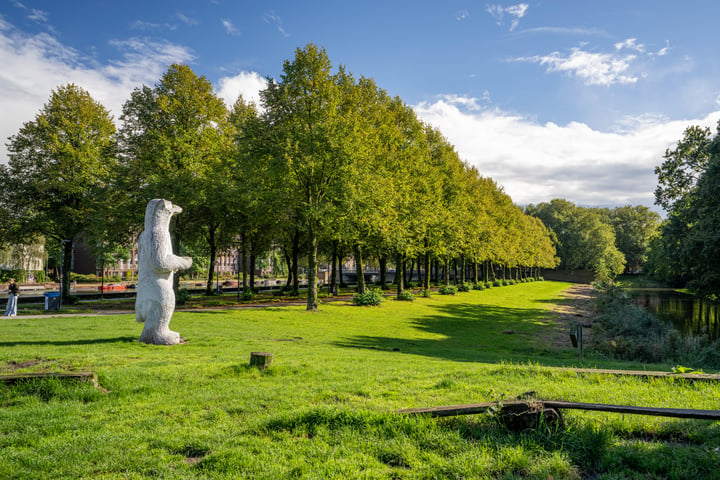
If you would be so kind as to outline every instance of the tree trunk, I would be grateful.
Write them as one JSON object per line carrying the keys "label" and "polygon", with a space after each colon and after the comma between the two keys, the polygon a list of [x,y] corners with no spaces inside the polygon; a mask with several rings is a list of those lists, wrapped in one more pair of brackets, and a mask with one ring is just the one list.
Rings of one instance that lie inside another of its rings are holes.
{"label": "tree trunk", "polygon": [[245,234],[243,233],[241,234],[242,256],[242,276],[243,292],[248,292],[248,277],[247,273],[248,255],[247,239]]}
{"label": "tree trunk", "polygon": [[425,261],[424,287],[427,291],[430,287],[430,282],[431,264],[431,260],[429,252],[426,252],[424,259]]}
{"label": "tree trunk", "polygon": [[444,262],[444,275],[445,285],[449,287],[450,285],[450,275],[449,260],[447,256],[446,255]]}
{"label": "tree trunk", "polygon": [[420,255],[418,255],[416,264],[417,266],[417,273],[418,285],[422,285],[423,283],[423,278],[421,268],[424,260],[424,256]]}
{"label": "tree trunk", "polygon": [[466,283],[466,263],[465,256],[461,254],[460,261],[460,266],[461,276],[460,280],[462,286]]}
{"label": "tree trunk", "polygon": [[[415,259],[411,257],[410,261],[410,265],[409,269],[406,270],[405,282],[404,283],[408,285],[413,282],[413,272],[415,263]],[[407,260],[406,263],[407,265]]]}
{"label": "tree trunk", "polygon": [[208,235],[208,245],[210,249],[210,253],[208,273],[205,295],[209,296],[213,294],[212,283],[215,270],[215,265],[217,252],[217,248],[215,242],[215,228],[210,228]]}
{"label": "tree trunk", "polygon": [[298,265],[300,234],[298,229],[296,228],[293,238],[292,251],[292,271],[293,281],[292,286],[294,294],[298,294],[296,293],[299,292],[299,286]]}
{"label": "tree trunk", "polygon": [[346,288],[347,284],[344,279],[343,274],[344,253],[344,249],[339,245],[338,252],[338,267],[339,283],[341,288]]}
{"label": "tree trunk", "polygon": [[459,280],[458,269],[458,262],[456,258],[453,258],[453,264],[454,276],[453,280],[455,285],[457,285]]}
{"label": "tree trunk", "polygon": [[331,267],[330,288],[330,292],[333,296],[338,294],[337,285],[337,257],[338,253],[337,242],[333,242],[332,260]]}
{"label": "tree trunk", "polygon": [[[174,226],[171,230],[172,233],[171,238],[171,242],[174,255],[180,255],[180,236],[178,223],[174,216],[171,220],[172,223],[174,220]],[[173,276],[173,290],[176,296],[179,289],[179,275],[175,274]]]}
{"label": "tree trunk", "polygon": [[405,269],[405,256],[399,253],[397,255],[396,275],[398,275],[397,290],[397,298],[399,298],[401,293],[405,287],[404,283]]}
{"label": "tree trunk", "polygon": [[357,289],[358,293],[362,294],[366,294],[366,288],[364,276],[363,261],[362,248],[360,245],[356,245],[355,250],[355,258],[357,281]]}
{"label": "tree trunk", "polygon": [[309,237],[310,243],[308,255],[308,283],[307,306],[307,310],[317,311],[318,307],[317,275],[317,257],[318,241],[317,236],[314,230],[310,228],[310,233]]}
{"label": "tree trunk", "polygon": [[[290,253],[285,246],[283,249],[283,254],[285,258],[288,270],[288,275],[285,288],[288,289],[290,288],[293,282],[292,258]],[[244,286],[245,284],[245,275],[243,275],[244,279]]]}
{"label": "tree trunk", "polygon": [[380,281],[381,289],[383,290],[387,289],[386,273],[387,269],[387,258],[386,256],[382,256],[379,260],[380,270]]}
{"label": "tree trunk", "polygon": [[61,246],[62,250],[61,283],[62,292],[61,299],[61,303],[69,303],[70,289],[70,274],[72,266],[72,257],[73,245],[71,240],[66,242],[62,242]]}
{"label": "tree trunk", "polygon": [[256,259],[253,250],[255,246],[251,241],[251,246],[249,264],[250,275],[249,278],[250,284],[250,288],[252,292],[256,292],[255,281],[255,271]]}

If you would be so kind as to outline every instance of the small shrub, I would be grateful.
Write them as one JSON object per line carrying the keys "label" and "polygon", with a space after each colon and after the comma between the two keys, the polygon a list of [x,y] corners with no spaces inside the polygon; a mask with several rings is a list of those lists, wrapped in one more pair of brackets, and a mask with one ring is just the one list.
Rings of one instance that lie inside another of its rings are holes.
{"label": "small shrub", "polygon": [[423,297],[425,298],[429,298],[431,297],[431,293],[430,289],[423,289],[422,294]]}
{"label": "small shrub", "polygon": [[473,289],[481,291],[486,289],[486,287],[484,283],[477,283],[473,285]]}
{"label": "small shrub", "polygon": [[513,279],[509,279],[511,280],[508,280],[508,285],[516,285],[517,283],[517,281]]}
{"label": "small shrub", "polygon": [[457,287],[457,290],[460,292],[468,292],[472,290],[472,284],[468,282],[467,282],[463,284],[462,284]]}
{"label": "small shrub", "polygon": [[243,290],[240,295],[241,300],[246,301],[252,300],[254,298],[255,294],[253,290],[251,289],[246,289],[248,290]]}
{"label": "small shrub", "polygon": [[380,290],[374,289],[368,289],[365,294],[358,293],[353,296],[353,301],[355,305],[362,306],[376,306],[381,304],[384,299]]}
{"label": "small shrub", "polygon": [[484,283],[485,288],[488,289],[492,288],[494,286],[493,282],[489,281],[488,281]]}
{"label": "small shrub", "polygon": [[537,281],[544,281],[544,279],[541,275],[540,277],[537,277]]}
{"label": "small shrub", "polygon": [[187,288],[181,288],[181,290],[180,288],[175,296],[175,301],[176,305],[185,305],[191,296]]}
{"label": "small shrub", "polygon": [[397,300],[406,301],[414,301],[414,297],[412,293],[411,292],[407,290],[402,290],[397,296]]}
{"label": "small shrub", "polygon": [[439,293],[443,295],[455,295],[457,291],[457,289],[453,286],[446,285],[441,287],[440,286]]}
{"label": "small shrub", "polygon": [[493,287],[498,287],[503,286],[503,281],[499,279],[497,279],[493,281],[492,284]]}

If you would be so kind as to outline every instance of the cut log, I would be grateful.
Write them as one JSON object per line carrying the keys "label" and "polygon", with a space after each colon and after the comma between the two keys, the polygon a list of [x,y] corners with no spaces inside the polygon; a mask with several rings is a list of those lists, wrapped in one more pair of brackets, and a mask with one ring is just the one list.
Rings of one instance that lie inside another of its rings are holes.
{"label": "cut log", "polygon": [[273,358],[273,354],[269,352],[251,352],[250,362],[250,366],[256,366],[261,370],[265,370],[272,364]]}

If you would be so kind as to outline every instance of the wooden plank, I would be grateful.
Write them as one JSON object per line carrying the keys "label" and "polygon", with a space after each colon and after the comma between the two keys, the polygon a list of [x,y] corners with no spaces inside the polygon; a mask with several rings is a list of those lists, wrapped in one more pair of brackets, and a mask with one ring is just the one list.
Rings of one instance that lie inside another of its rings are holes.
{"label": "wooden plank", "polygon": [[546,400],[541,402],[545,408],[574,409],[578,409],[592,411],[600,411],[613,413],[632,414],[669,417],[691,419],[720,420],[720,410],[704,410],[651,407],[629,406],[618,405],[587,403]]}
{"label": "wooden plank", "polygon": [[529,402],[522,400],[510,400],[512,401],[500,402],[495,401],[471,404],[431,407],[408,409],[399,410],[395,413],[406,414],[430,414],[431,417],[436,417],[462,415],[466,415],[482,413],[493,407],[497,407],[500,405],[527,405]]}
{"label": "wooden plank", "polygon": [[61,379],[65,378],[88,382],[92,383],[94,387],[99,388],[96,372],[41,372],[39,373],[26,373],[18,374],[0,375],[0,382],[12,384],[18,383],[22,381],[41,378],[56,378]]}
{"label": "wooden plank", "polygon": [[572,372],[582,374],[598,374],[636,377],[645,378],[676,378],[693,381],[720,381],[720,374],[688,374],[690,373],[683,374],[670,372],[648,371],[626,370],[599,369],[579,368],[554,368],[550,367],[550,371],[561,371]]}
{"label": "wooden plank", "polygon": [[692,419],[720,420],[720,410],[703,410],[631,406],[546,400],[527,401],[523,400],[511,400],[500,402],[488,402],[471,404],[421,408],[400,410],[395,413],[408,414],[427,414],[433,417],[468,415],[482,413],[491,408],[501,408],[505,406],[523,405],[551,409],[575,409],[616,413],[645,415]]}

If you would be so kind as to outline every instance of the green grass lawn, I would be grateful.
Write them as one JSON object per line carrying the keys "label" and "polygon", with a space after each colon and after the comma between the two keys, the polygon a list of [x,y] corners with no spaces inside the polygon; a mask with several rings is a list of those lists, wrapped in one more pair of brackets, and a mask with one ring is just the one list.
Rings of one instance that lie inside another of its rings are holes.
{"label": "green grass lawn", "polygon": [[[0,385],[0,478],[265,478],[428,478],[720,478],[720,430],[715,422],[567,411],[563,430],[540,429],[518,433],[506,431],[491,414],[439,419],[394,415],[396,409],[498,400],[535,390],[537,398],[666,407],[716,409],[720,404],[720,390],[716,384],[669,379],[648,380],[576,374],[550,367],[565,366],[639,368],[643,365],[613,362],[588,356],[581,366],[568,340],[567,348],[553,349],[544,341],[554,326],[550,312],[568,283],[536,282],[454,295],[419,298],[413,303],[388,300],[380,307],[357,307],[342,303],[322,304],[320,312],[307,312],[301,307],[246,308],[237,310],[176,312],[171,325],[188,343],[168,348],[137,343],[142,328],[131,315],[0,320],[0,373],[95,370],[106,394],[87,384],[54,380],[34,381],[15,386]],[[247,366],[252,351],[272,351],[275,363],[265,372]],[[669,366],[653,365],[646,368],[669,370]]]}

